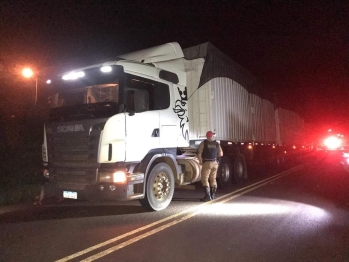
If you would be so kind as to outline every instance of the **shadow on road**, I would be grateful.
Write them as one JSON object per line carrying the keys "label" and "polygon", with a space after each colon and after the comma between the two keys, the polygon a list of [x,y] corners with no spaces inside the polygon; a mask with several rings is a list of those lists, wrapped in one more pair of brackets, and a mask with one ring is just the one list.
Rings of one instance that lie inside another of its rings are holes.
{"label": "shadow on road", "polygon": [[136,214],[149,212],[140,206],[124,205],[117,204],[119,205],[110,204],[108,205],[85,205],[87,204],[82,202],[80,206],[79,203],[65,203],[61,205],[46,205],[34,207],[28,205],[28,208],[24,208],[24,209],[6,213],[0,215],[0,223],[13,223],[26,222],[46,220],[53,220],[62,219],[95,217],[104,216],[113,216],[129,214]]}
{"label": "shadow on road", "polygon": [[200,202],[200,198],[195,199],[191,198],[182,198],[176,197],[178,198],[173,198],[172,201],[176,201],[191,202]]}

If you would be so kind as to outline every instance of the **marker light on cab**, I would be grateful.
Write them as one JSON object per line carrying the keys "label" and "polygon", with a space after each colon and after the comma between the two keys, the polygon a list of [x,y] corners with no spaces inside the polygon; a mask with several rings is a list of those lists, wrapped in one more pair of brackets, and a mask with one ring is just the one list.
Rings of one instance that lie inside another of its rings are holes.
{"label": "marker light on cab", "polygon": [[107,73],[112,71],[112,67],[110,66],[103,66],[103,68],[102,66],[100,70],[102,71],[100,72]]}
{"label": "marker light on cab", "polygon": [[71,72],[65,75],[63,75],[62,79],[65,80],[74,80],[78,78],[84,77],[85,75],[86,74],[82,71],[78,71],[80,72]]}

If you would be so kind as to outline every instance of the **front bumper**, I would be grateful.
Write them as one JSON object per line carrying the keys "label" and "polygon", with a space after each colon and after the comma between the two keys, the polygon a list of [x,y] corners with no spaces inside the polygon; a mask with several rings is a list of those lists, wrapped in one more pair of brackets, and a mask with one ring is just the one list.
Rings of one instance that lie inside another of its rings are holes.
{"label": "front bumper", "polygon": [[55,196],[59,196],[64,197],[64,192],[72,192],[75,198],[79,200],[89,200],[122,201],[136,199],[140,199],[144,197],[144,193],[135,193],[134,185],[144,183],[144,173],[136,173],[134,174],[127,174],[127,181],[123,183],[101,182],[90,184],[70,183],[66,181],[64,182],[56,181],[56,179],[51,179],[50,182],[45,185],[45,193],[46,197]]}

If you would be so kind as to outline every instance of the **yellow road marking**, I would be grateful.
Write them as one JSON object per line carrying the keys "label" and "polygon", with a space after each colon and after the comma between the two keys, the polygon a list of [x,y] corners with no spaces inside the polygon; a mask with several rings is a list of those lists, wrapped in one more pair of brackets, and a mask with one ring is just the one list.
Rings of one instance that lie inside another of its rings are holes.
{"label": "yellow road marking", "polygon": [[224,203],[265,185],[284,176],[288,175],[302,168],[305,165],[301,165],[296,167],[271,177],[222,196],[217,198],[213,201],[207,202],[180,212],[160,220],[134,230],[109,240],[93,246],[81,251],[68,256],[56,261],[57,262],[65,262],[88,253],[92,251],[117,241],[147,229],[164,222],[185,214],[188,213],[191,213],[187,215],[179,218],[175,220],[157,228],[147,232],[99,253],[96,254],[82,261],[93,261],[97,259],[115,251],[131,244],[165,229],[188,219],[200,213],[205,206],[215,203]]}

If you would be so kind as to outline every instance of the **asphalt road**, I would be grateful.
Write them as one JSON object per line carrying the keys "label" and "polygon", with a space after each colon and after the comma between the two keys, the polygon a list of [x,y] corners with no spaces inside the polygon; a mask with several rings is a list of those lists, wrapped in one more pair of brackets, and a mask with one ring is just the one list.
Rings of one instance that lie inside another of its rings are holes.
{"label": "asphalt road", "polygon": [[326,261],[349,261],[349,174],[342,167],[337,156],[319,153],[300,162],[288,163],[284,168],[268,166],[257,171],[251,171],[249,180],[240,185],[234,185],[229,189],[219,190],[216,201],[205,203],[197,201],[203,195],[200,186],[193,190],[177,190],[173,201],[167,209],[159,212],[145,212],[137,202],[113,203],[100,203],[65,201],[59,204],[55,204],[48,201],[42,207],[34,207],[28,204],[14,207],[0,208],[0,261],[162,261]]}

